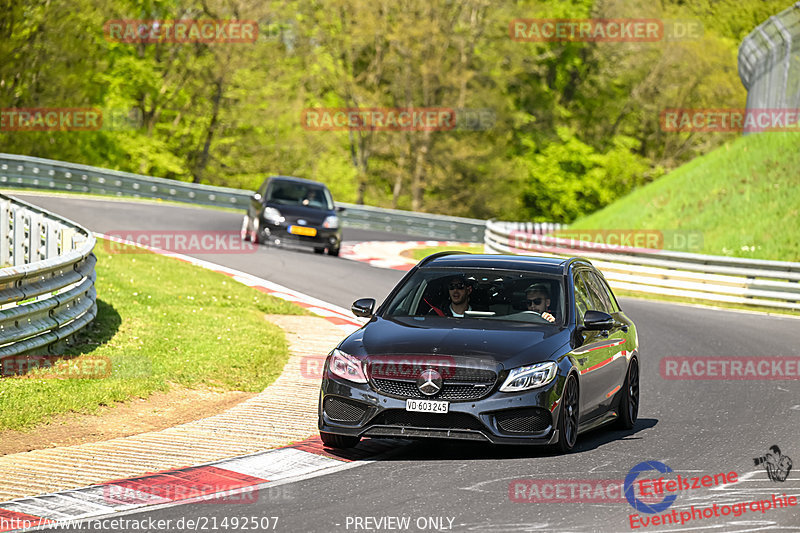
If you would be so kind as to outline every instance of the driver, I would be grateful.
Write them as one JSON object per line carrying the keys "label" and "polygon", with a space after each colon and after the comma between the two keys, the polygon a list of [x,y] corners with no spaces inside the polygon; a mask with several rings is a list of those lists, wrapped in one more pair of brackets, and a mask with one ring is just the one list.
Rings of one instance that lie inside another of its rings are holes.
{"label": "driver", "polygon": [[528,309],[541,315],[542,318],[550,322],[555,322],[555,317],[548,311],[551,302],[550,299],[549,289],[547,285],[543,283],[538,283],[530,285],[525,291]]}

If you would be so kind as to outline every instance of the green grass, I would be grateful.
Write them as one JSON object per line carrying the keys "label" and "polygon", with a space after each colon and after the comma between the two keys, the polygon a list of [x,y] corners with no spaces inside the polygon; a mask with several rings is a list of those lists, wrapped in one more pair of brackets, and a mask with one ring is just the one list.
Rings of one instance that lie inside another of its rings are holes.
{"label": "green grass", "polygon": [[98,260],[97,269],[98,316],[81,336],[79,344],[63,353],[79,355],[75,362],[95,358],[110,358],[112,375],[99,379],[38,379],[42,371],[35,371],[24,377],[0,377],[0,429],[25,429],[44,423],[54,415],[70,412],[93,413],[100,407],[166,390],[174,383],[184,387],[257,392],[262,390],[278,377],[289,355],[283,331],[264,320],[264,314],[308,314],[302,308],[247,287],[226,276],[169,258],[147,252],[119,253],[122,248],[115,243],[111,254],[101,239],[95,249]]}
{"label": "green grass", "polygon": [[674,232],[701,232],[702,244],[694,249],[682,250],[708,254],[792,261],[800,261],[800,133],[763,133],[742,137],[686,164],[660,179],[639,189],[604,209],[572,224],[570,229],[649,229],[662,231],[665,235],[664,248],[681,250],[680,242],[673,242]]}
{"label": "green grass", "polygon": [[476,245],[460,246],[442,246],[419,248],[410,250],[410,254],[412,258],[418,261],[432,254],[444,251],[464,251],[472,253],[483,253],[485,247],[481,244],[474,244]]}

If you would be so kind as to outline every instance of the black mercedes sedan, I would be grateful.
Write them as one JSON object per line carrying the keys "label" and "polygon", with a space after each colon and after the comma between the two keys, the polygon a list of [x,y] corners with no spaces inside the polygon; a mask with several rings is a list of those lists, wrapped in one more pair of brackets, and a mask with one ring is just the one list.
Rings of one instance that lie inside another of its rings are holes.
{"label": "black mercedes sedan", "polygon": [[282,176],[273,176],[266,179],[252,198],[243,222],[242,237],[255,243],[264,242],[279,245],[285,243],[312,247],[317,254],[325,252],[338,257],[342,238],[341,224],[338,214],[345,210],[335,206],[330,192],[323,183],[294,177]]}
{"label": "black mercedes sedan", "polygon": [[324,366],[318,414],[321,439],[330,448],[354,447],[362,437],[445,438],[508,444],[553,445],[565,453],[574,447],[578,434],[611,422],[629,430],[637,420],[639,401],[639,370],[638,337],[634,323],[624,314],[602,274],[587,259],[465,254],[458,252],[445,252],[427,257],[408,272],[376,311],[374,298],[359,299],[351,306],[355,315],[370,318],[367,324],[343,340],[328,356]]}

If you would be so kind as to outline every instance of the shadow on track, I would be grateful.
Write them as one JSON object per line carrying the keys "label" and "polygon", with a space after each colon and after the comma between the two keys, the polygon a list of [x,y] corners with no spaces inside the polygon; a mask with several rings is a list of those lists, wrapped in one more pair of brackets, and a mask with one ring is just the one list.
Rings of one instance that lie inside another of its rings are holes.
{"label": "shadow on track", "polygon": [[[406,461],[410,459],[421,461],[462,461],[474,459],[514,459],[534,457],[553,457],[562,455],[553,448],[546,446],[500,445],[441,439],[413,440],[398,453],[392,453],[374,459],[380,461]],[[659,422],[655,418],[640,418],[632,430],[621,430],[608,427],[596,429],[580,435],[573,451],[569,455],[587,452],[611,443],[623,440],[640,439],[639,432],[654,427]]]}

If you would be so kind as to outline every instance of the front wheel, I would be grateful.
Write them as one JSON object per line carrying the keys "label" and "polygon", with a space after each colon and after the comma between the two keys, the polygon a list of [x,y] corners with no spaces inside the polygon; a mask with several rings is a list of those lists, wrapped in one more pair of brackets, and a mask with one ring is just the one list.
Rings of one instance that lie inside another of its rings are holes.
{"label": "front wheel", "polygon": [[622,396],[619,407],[620,413],[618,424],[622,429],[632,429],[638,417],[639,397],[639,372],[637,358],[631,360],[624,384]]}
{"label": "front wheel", "polygon": [[333,256],[339,256],[340,250],[339,248],[331,249],[333,248],[328,248],[327,251],[328,255]]}
{"label": "front wheel", "polygon": [[250,219],[249,215],[244,215],[241,231],[241,238],[245,241],[250,241]]}
{"label": "front wheel", "polygon": [[324,432],[320,432],[320,436],[323,444],[328,447],[337,448],[354,448],[360,441],[361,437],[357,436],[353,436],[341,435]]}
{"label": "front wheel", "polygon": [[260,220],[257,216],[253,221],[252,227],[251,238],[251,242],[255,244],[264,243],[266,240],[265,236],[260,226]]}
{"label": "front wheel", "polygon": [[556,447],[563,453],[569,453],[574,447],[577,439],[579,414],[578,405],[578,386],[576,378],[571,374],[567,379],[564,390],[560,417],[558,426],[559,436]]}

